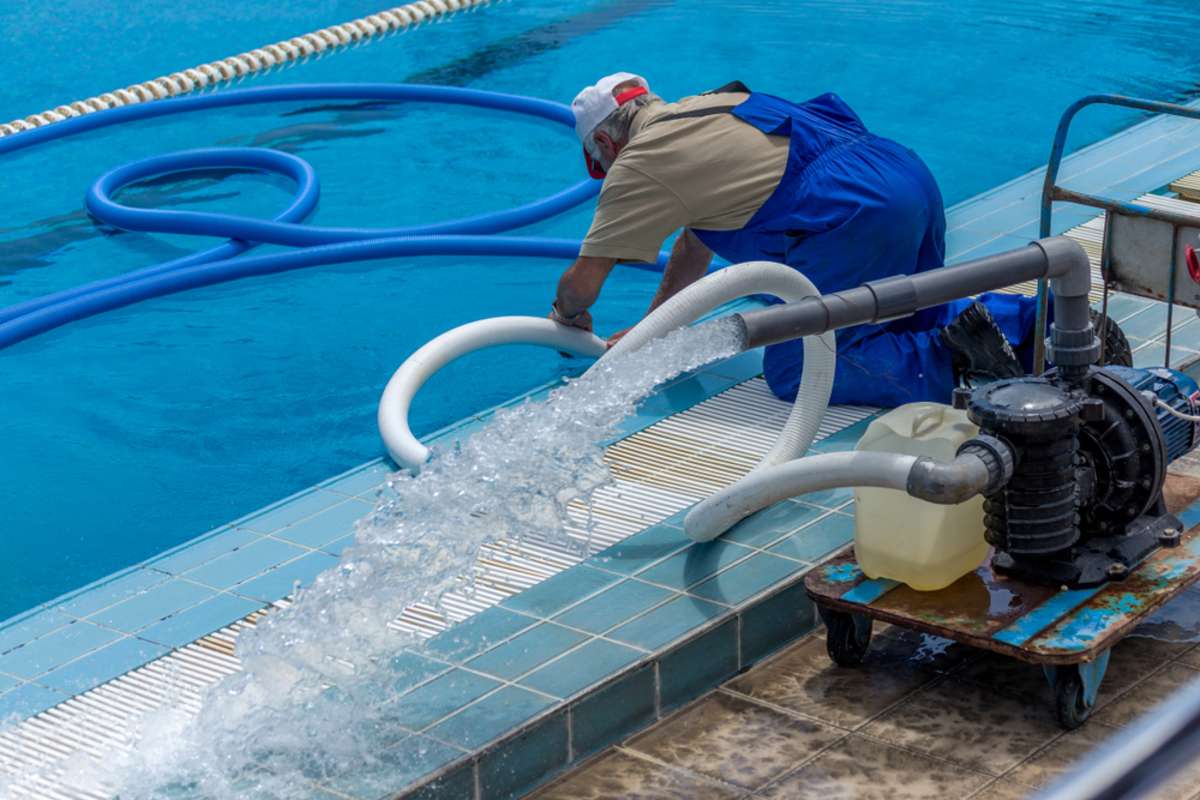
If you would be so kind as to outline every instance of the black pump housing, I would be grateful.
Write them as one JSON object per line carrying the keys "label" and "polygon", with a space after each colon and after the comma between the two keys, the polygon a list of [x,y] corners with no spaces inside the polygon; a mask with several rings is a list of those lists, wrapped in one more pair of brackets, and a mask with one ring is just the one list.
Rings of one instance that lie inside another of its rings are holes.
{"label": "black pump housing", "polygon": [[[1167,512],[1161,496],[1168,462],[1194,447],[1197,427],[1160,412],[1144,392],[1167,398],[1172,406],[1188,413],[1194,411],[1192,379],[1169,370],[1142,370],[1120,367],[1091,367],[1063,378],[1057,373],[999,381],[956,395],[956,405],[964,407],[983,433],[1004,441],[1013,453],[1014,469],[1010,481],[984,499],[986,538],[996,548],[992,566],[998,571],[1038,582],[1078,587],[1123,577],[1158,547],[1178,543],[1183,525]],[[1170,448],[1163,432],[1166,426],[1172,437]]]}

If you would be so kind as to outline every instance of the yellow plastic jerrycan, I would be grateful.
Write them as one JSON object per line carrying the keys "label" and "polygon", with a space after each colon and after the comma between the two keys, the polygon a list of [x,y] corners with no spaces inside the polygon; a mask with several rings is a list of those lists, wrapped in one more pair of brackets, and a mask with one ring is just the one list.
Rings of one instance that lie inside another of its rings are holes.
{"label": "yellow plastic jerrycan", "polygon": [[[899,490],[875,488],[856,488],[856,513],[855,554],[861,569],[870,578],[891,578],[923,591],[941,589],[977,568],[987,555],[988,547],[984,538],[983,498],[978,496],[957,505],[941,505],[914,498]],[[964,412],[939,403],[922,402],[901,406],[873,420],[857,445],[858,451],[877,451],[929,457],[947,461],[952,460],[961,444],[979,432]]]}

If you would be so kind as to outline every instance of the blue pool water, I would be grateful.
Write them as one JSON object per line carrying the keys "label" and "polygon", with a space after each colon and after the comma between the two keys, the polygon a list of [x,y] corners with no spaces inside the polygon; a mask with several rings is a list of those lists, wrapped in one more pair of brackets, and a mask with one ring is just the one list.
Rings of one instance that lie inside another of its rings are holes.
{"label": "blue pool water", "polygon": [[[544,314],[560,268],[552,262],[497,259],[425,258],[323,268],[233,283],[149,302],[64,328],[0,353],[0,618],[81,585],[379,454],[373,407],[390,372],[421,343],[453,325],[495,314]],[[739,78],[756,88],[800,98],[831,89],[843,95],[876,131],[910,144],[926,158],[953,203],[1043,163],[1058,112],[1081,93],[1112,91],[1176,100],[1193,97],[1198,66],[1191,39],[1198,19],[1191,2],[959,2],[776,0],[739,4],[700,0],[619,0],[542,3],[515,0],[255,80],[250,85],[291,82],[408,80],[463,85],[568,100],[581,85],[614,68],[640,71],[668,99]],[[212,243],[99,229],[81,210],[82,192],[101,169],[123,161],[182,148],[228,144],[278,147],[311,160],[323,179],[315,225],[396,226],[503,208],[561,188],[581,176],[577,145],[568,130],[521,117],[451,108],[320,103],[265,106],[150,121],[51,144],[4,158],[0,208],[0,305],[168,259]],[[0,32],[8,43],[0,67],[29,77],[0,85],[0,117],[6,119],[376,10],[370,2],[255,3],[194,8],[154,1],[122,16],[90,0],[51,4],[38,0],[0,10]],[[413,426],[427,432],[573,368],[549,353],[515,349],[472,356],[439,375],[417,399]],[[242,174],[165,179],[121,194],[130,203],[269,215],[286,202],[291,189],[276,177]],[[602,333],[633,323],[649,301],[655,277],[629,270],[612,279],[595,313]],[[1097,111],[1082,118],[1073,145],[1094,141],[1135,118]],[[522,232],[581,237],[590,216],[584,208]],[[62,24],[37,24],[51,9]]]}

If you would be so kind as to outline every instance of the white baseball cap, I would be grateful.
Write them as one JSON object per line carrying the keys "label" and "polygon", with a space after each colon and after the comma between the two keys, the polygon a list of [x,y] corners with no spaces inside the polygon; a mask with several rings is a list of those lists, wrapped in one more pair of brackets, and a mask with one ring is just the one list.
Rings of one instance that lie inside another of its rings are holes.
{"label": "white baseball cap", "polygon": [[[578,138],[582,142],[591,134],[595,127],[614,111],[625,101],[648,91],[648,85],[643,77],[627,72],[617,72],[602,78],[594,85],[586,87],[578,93],[571,105],[576,123],[575,127]],[[631,89],[620,98],[614,97],[613,88],[620,84],[636,80],[642,90]]]}

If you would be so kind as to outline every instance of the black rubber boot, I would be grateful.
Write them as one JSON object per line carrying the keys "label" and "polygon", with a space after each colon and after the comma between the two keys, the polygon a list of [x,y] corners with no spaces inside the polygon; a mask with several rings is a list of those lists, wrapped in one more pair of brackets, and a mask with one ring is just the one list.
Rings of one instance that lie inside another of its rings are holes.
{"label": "black rubber boot", "polygon": [[956,380],[970,386],[1007,378],[1022,377],[1024,371],[1015,353],[986,306],[976,301],[940,332],[941,339],[953,353],[953,367]]}

